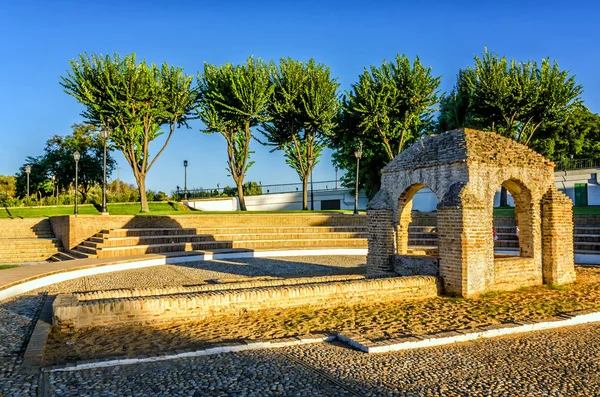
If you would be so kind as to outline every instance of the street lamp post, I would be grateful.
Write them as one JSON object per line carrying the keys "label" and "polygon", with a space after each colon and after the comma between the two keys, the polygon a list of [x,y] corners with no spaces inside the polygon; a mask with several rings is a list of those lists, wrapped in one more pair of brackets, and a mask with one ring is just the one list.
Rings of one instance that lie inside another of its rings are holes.
{"label": "street lamp post", "polygon": [[76,150],[73,155],[75,162],[75,191],[74,210],[74,214],[77,215],[78,213],[78,163],[80,159],[80,153]]}
{"label": "street lamp post", "polygon": [[310,175],[311,195],[311,211],[314,211],[314,197],[313,180],[312,173],[314,161],[311,157],[310,159],[309,157],[308,164],[310,168]]}
{"label": "street lamp post", "polygon": [[107,122],[102,129],[102,134],[104,146],[103,151],[104,149],[103,156],[103,175],[102,198],[102,215],[108,215],[107,206],[106,190],[106,186],[107,182],[106,183],[107,163],[107,142],[110,132]]}
{"label": "street lamp post", "polygon": [[[56,199],[55,205],[58,206],[58,198],[57,200],[58,195],[56,185],[55,183],[56,179],[55,175],[52,175],[51,179],[52,181],[53,189],[52,194],[54,199],[54,195]],[[56,189],[56,196],[55,193],[55,187]]]}
{"label": "street lamp post", "polygon": [[186,160],[185,159],[183,163],[184,167],[184,200],[187,200],[187,171],[188,161]]}
{"label": "street lamp post", "polygon": [[25,170],[27,178],[27,201],[29,204],[30,200],[30,181],[31,165],[30,167],[29,165],[25,167]]}
{"label": "street lamp post", "polygon": [[338,167],[335,167],[335,190],[338,190]]}
{"label": "street lamp post", "polygon": [[356,158],[357,162],[356,173],[355,196],[354,211],[354,215],[358,215],[358,204],[359,184],[358,180],[359,176],[359,168],[360,160],[362,156],[362,145],[363,147],[362,141],[359,141],[359,145],[357,149],[355,150],[354,154]]}

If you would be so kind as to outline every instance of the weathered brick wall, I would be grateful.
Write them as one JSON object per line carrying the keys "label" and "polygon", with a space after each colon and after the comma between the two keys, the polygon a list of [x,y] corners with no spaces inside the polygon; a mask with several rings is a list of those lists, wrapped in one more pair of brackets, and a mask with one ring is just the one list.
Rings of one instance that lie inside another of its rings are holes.
{"label": "weathered brick wall", "polygon": [[19,238],[53,237],[52,230],[49,222],[47,218],[26,218],[22,219],[17,218],[13,219],[0,219],[0,239]]}
{"label": "weathered brick wall", "polygon": [[186,320],[198,320],[212,316],[237,314],[250,310],[285,308],[307,305],[316,305],[325,306],[389,300],[430,298],[438,296],[438,286],[436,277],[416,276],[414,277],[399,277],[324,283],[255,288],[240,290],[199,292],[161,296],[154,296],[86,301],[80,302],[76,295],[59,295],[53,305],[53,326],[67,332],[88,327],[159,321]]}
{"label": "weathered brick wall", "polygon": [[[215,291],[222,291],[236,289],[256,288],[306,284],[314,284],[334,282],[339,281],[362,280],[366,279],[365,275],[354,274],[350,275],[338,275],[276,279],[238,281],[230,283],[208,284],[189,286],[174,286],[159,288],[148,288],[126,289],[104,290],[74,293],[80,302],[82,301],[119,298],[167,295],[200,292]],[[371,276],[369,278],[378,278],[378,276]]]}
{"label": "weathered brick wall", "polygon": [[85,240],[104,229],[141,228],[188,228],[239,227],[250,226],[254,227],[271,226],[366,226],[366,217],[362,215],[356,216],[349,214],[221,214],[211,215],[205,214],[191,215],[155,216],[151,215],[131,216],[90,216],[86,215],[74,216],[59,216],[51,218],[51,223],[56,235],[60,238],[65,247],[73,248]]}
{"label": "weathered brick wall", "polygon": [[494,279],[495,283],[493,289],[500,290],[512,290],[528,286],[538,285],[542,284],[542,279],[540,270],[537,262],[534,258],[520,257],[510,257],[497,257],[494,261]]}
{"label": "weathered brick wall", "polygon": [[401,276],[413,276],[418,275],[439,276],[439,259],[437,256],[415,255],[395,255],[393,258],[393,262],[394,272]]}
{"label": "weathered brick wall", "polygon": [[[474,295],[500,288],[505,289],[542,280],[542,262],[559,275],[545,276],[550,272],[544,269],[544,280],[570,280],[573,267],[573,254],[572,224],[569,232],[566,217],[571,210],[556,193],[545,207],[544,247],[551,247],[551,252],[557,252],[565,246],[553,241],[559,238],[555,231],[560,230],[569,234],[570,252],[558,258],[556,254],[542,253],[542,198],[550,188],[556,191],[553,177],[554,164],[539,154],[513,140],[492,133],[466,129],[461,129],[422,139],[399,155],[383,169],[381,189],[368,208],[369,226],[369,250],[367,261],[370,270],[382,270],[386,268],[386,258],[390,258],[388,241],[380,236],[388,236],[390,230],[396,234],[396,248],[393,253],[402,255],[407,252],[408,225],[413,218],[410,212],[412,195],[426,185],[439,198],[437,222],[439,257],[439,271],[446,293],[465,296]],[[515,200],[515,220],[519,231],[519,247],[522,260],[495,265],[493,236],[493,198],[499,186],[506,187]],[[390,221],[386,215],[386,209],[394,211]],[[521,282],[515,278],[520,270],[523,274]]]}
{"label": "weathered brick wall", "polygon": [[575,281],[574,260],[573,226],[572,209],[572,203],[569,197],[560,192],[553,185],[544,196],[542,200],[543,216],[542,226],[543,234],[543,279],[545,283],[559,285],[569,283]]}
{"label": "weathered brick wall", "polygon": [[369,220],[368,229],[369,233],[367,262],[370,273],[387,272],[393,271],[392,258],[395,252],[395,241],[394,230],[387,225],[392,225],[393,221],[393,213],[391,209],[367,209],[367,216]]}

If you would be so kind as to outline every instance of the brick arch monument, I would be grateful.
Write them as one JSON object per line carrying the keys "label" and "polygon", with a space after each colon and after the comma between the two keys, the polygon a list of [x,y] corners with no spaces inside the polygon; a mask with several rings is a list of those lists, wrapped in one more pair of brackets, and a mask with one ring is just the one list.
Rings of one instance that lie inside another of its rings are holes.
{"label": "brick arch monument", "polygon": [[[425,137],[401,153],[382,170],[381,189],[369,204],[367,211],[369,234],[367,263],[369,272],[393,271],[399,259],[406,260],[408,252],[408,226],[411,221],[412,198],[417,191],[426,186],[438,197],[439,203],[437,208],[438,252],[434,257],[410,257],[412,263],[433,263],[433,266],[413,266],[413,274],[433,274],[440,275],[446,294],[469,296],[493,290],[503,290],[545,283],[559,285],[575,281],[574,269],[572,203],[568,197],[556,189],[553,178],[554,163],[523,145],[494,133],[467,129],[458,129],[438,135]],[[494,255],[493,228],[493,198],[499,186],[505,186],[515,200],[515,217],[519,231],[519,256],[502,257]]]}

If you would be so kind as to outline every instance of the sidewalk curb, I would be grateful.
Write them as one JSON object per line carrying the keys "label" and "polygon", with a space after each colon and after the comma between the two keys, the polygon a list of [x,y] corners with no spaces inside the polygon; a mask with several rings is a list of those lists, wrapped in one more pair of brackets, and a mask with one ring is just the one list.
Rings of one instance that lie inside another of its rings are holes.
{"label": "sidewalk curb", "polygon": [[371,354],[376,353],[381,353],[446,345],[463,342],[497,337],[552,329],[595,322],[600,322],[600,313],[595,309],[568,313],[540,322],[527,321],[503,324],[499,324],[481,327],[472,332],[465,330],[448,331],[426,336],[410,336],[382,341],[371,341],[359,335],[336,333],[337,339],[363,352]]}

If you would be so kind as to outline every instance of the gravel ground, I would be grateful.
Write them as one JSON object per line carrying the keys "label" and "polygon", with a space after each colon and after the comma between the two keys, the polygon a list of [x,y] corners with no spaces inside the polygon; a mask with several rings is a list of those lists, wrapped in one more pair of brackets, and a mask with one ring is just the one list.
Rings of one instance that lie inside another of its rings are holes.
{"label": "gravel ground", "polygon": [[[0,303],[0,396],[57,396],[231,396],[548,396],[600,396],[600,325],[594,324],[442,347],[376,355],[367,355],[337,344],[322,344],[167,361],[81,371],[48,373],[43,378],[43,394],[38,389],[39,373],[29,374],[20,367],[21,355],[34,318],[44,299],[36,291]],[[283,259],[254,258],[195,263],[184,266],[161,266],[88,277],[53,285],[45,289],[50,293],[103,289],[161,286],[201,283],[208,279],[266,276],[294,276],[354,272],[364,261],[364,256],[298,257]]]}
{"label": "gravel ground", "polygon": [[163,265],[86,277],[59,283],[43,288],[51,294],[72,292],[128,288],[161,287],[183,285],[191,285],[205,282],[205,280],[225,278],[229,279],[250,277],[269,276],[297,277],[302,276],[347,273],[356,273],[357,269],[365,263],[366,257],[362,256],[317,256],[278,258],[247,258],[194,262],[177,265]]}
{"label": "gravel ground", "polygon": [[0,396],[31,396],[36,395],[38,375],[26,374],[19,370],[28,337],[32,330],[34,320],[44,300],[44,296],[36,293],[28,293],[15,298],[0,302]]}
{"label": "gravel ground", "polygon": [[48,377],[48,395],[65,396],[143,396],[295,396],[544,396],[600,396],[600,330],[598,323],[555,330],[434,348],[374,355],[369,355],[352,350],[342,345],[320,344],[213,356],[81,371],[51,373]]}

